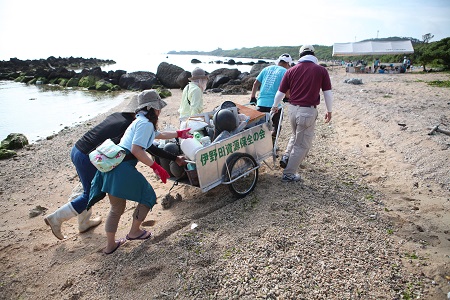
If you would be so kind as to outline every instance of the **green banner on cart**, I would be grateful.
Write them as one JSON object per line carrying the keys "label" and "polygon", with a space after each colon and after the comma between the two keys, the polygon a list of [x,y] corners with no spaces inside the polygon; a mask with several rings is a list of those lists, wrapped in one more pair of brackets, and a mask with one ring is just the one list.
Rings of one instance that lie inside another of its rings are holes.
{"label": "green banner on cart", "polygon": [[208,151],[201,154],[200,157],[201,166],[205,166],[207,164],[216,162],[220,158],[226,157],[236,152],[243,152],[247,147],[251,146],[261,140],[266,139],[267,135],[265,130],[261,128],[258,132],[251,133],[242,135],[237,135],[223,141],[227,143],[221,143],[216,147],[212,147],[212,149]]}

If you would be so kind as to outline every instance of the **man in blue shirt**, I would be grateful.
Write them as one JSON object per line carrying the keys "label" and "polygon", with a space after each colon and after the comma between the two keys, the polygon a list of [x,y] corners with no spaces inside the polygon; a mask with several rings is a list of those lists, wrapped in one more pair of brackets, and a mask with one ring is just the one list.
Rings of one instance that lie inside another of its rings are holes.
{"label": "man in blue shirt", "polygon": [[374,73],[376,73],[380,65],[380,61],[379,58],[376,58],[374,62]]}
{"label": "man in blue shirt", "polygon": [[[251,103],[256,104],[257,106],[257,110],[263,112],[270,112],[272,106],[274,102],[275,95],[278,90],[279,86],[284,75],[291,65],[292,59],[289,54],[285,53],[280,56],[275,65],[272,65],[265,68],[260,72],[253,84],[251,96]],[[272,137],[276,136],[278,126],[281,114],[281,109],[273,115],[272,120],[274,128],[272,132]],[[257,99],[256,94],[259,89],[259,94]]]}

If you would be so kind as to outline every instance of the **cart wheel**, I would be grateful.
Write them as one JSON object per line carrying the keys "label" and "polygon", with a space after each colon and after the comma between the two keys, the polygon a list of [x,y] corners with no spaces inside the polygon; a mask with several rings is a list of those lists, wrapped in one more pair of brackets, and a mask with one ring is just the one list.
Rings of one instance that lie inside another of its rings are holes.
{"label": "cart wheel", "polygon": [[[251,155],[244,153],[239,153],[230,157],[226,165],[228,166],[225,171],[226,182],[229,182],[238,177],[246,173],[257,166],[255,159]],[[242,198],[249,194],[256,186],[258,178],[258,169],[255,169],[236,181],[228,185],[231,192],[238,198]]]}

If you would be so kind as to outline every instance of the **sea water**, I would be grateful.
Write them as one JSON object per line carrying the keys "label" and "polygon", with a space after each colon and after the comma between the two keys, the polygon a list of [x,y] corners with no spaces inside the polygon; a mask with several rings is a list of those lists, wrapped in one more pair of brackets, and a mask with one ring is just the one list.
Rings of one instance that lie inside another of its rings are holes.
{"label": "sea water", "polygon": [[[192,55],[160,54],[152,54],[147,54],[130,56],[125,56],[115,59],[116,64],[114,64],[102,67],[102,70],[108,71],[111,70],[124,70],[128,72],[141,71],[149,71],[156,74],[157,68],[161,62],[166,62],[180,67],[188,71],[192,71],[195,67],[199,67],[209,72],[222,68],[236,68],[242,72],[249,72],[253,66],[249,65],[230,65],[225,63],[232,59],[236,62],[248,63],[251,62],[257,62],[257,59],[223,57],[212,56]],[[191,63],[192,59],[196,59],[202,62],[200,63]],[[218,60],[224,63],[217,63]]]}
{"label": "sea water", "polygon": [[[23,133],[31,143],[57,133],[66,127],[76,125],[107,111],[121,103],[129,93],[122,91],[113,93],[90,91],[80,89],[64,88],[53,85],[29,85],[12,81],[0,81],[0,141],[4,139],[11,133]],[[161,62],[165,62],[176,65],[191,72],[195,67],[200,67],[209,72],[222,68],[236,68],[242,72],[250,72],[251,66],[247,65],[231,65],[214,63],[218,61],[227,61],[232,58],[195,55],[151,54],[127,56],[116,58],[96,57],[100,59],[115,59],[116,64],[101,67],[103,71],[116,70],[124,70],[128,72],[141,71],[157,72],[157,68]],[[236,62],[240,61],[244,63],[258,60],[239,58],[233,58]],[[198,64],[190,63],[195,58],[202,62]]]}
{"label": "sea water", "polygon": [[110,93],[64,88],[58,86],[42,85],[28,85],[11,81],[0,81],[0,140],[5,139],[9,133],[21,133],[25,135],[30,143],[45,138],[58,132],[67,126],[73,126],[90,119],[97,115],[105,112],[124,101],[125,93]]}

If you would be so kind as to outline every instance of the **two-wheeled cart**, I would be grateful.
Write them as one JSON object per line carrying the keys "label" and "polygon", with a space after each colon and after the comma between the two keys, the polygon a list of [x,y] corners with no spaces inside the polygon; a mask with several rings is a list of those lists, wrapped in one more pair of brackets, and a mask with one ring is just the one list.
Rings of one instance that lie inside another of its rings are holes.
{"label": "two-wheeled cart", "polygon": [[261,115],[257,122],[249,123],[249,127],[220,141],[213,142],[209,145],[199,149],[195,153],[195,159],[189,162],[195,165],[195,170],[185,170],[188,176],[189,182],[180,181],[200,188],[202,192],[206,192],[221,184],[227,185],[235,197],[240,198],[244,197],[255,189],[258,179],[258,170],[265,159],[274,157],[274,149],[272,140],[270,115],[257,112]]}

